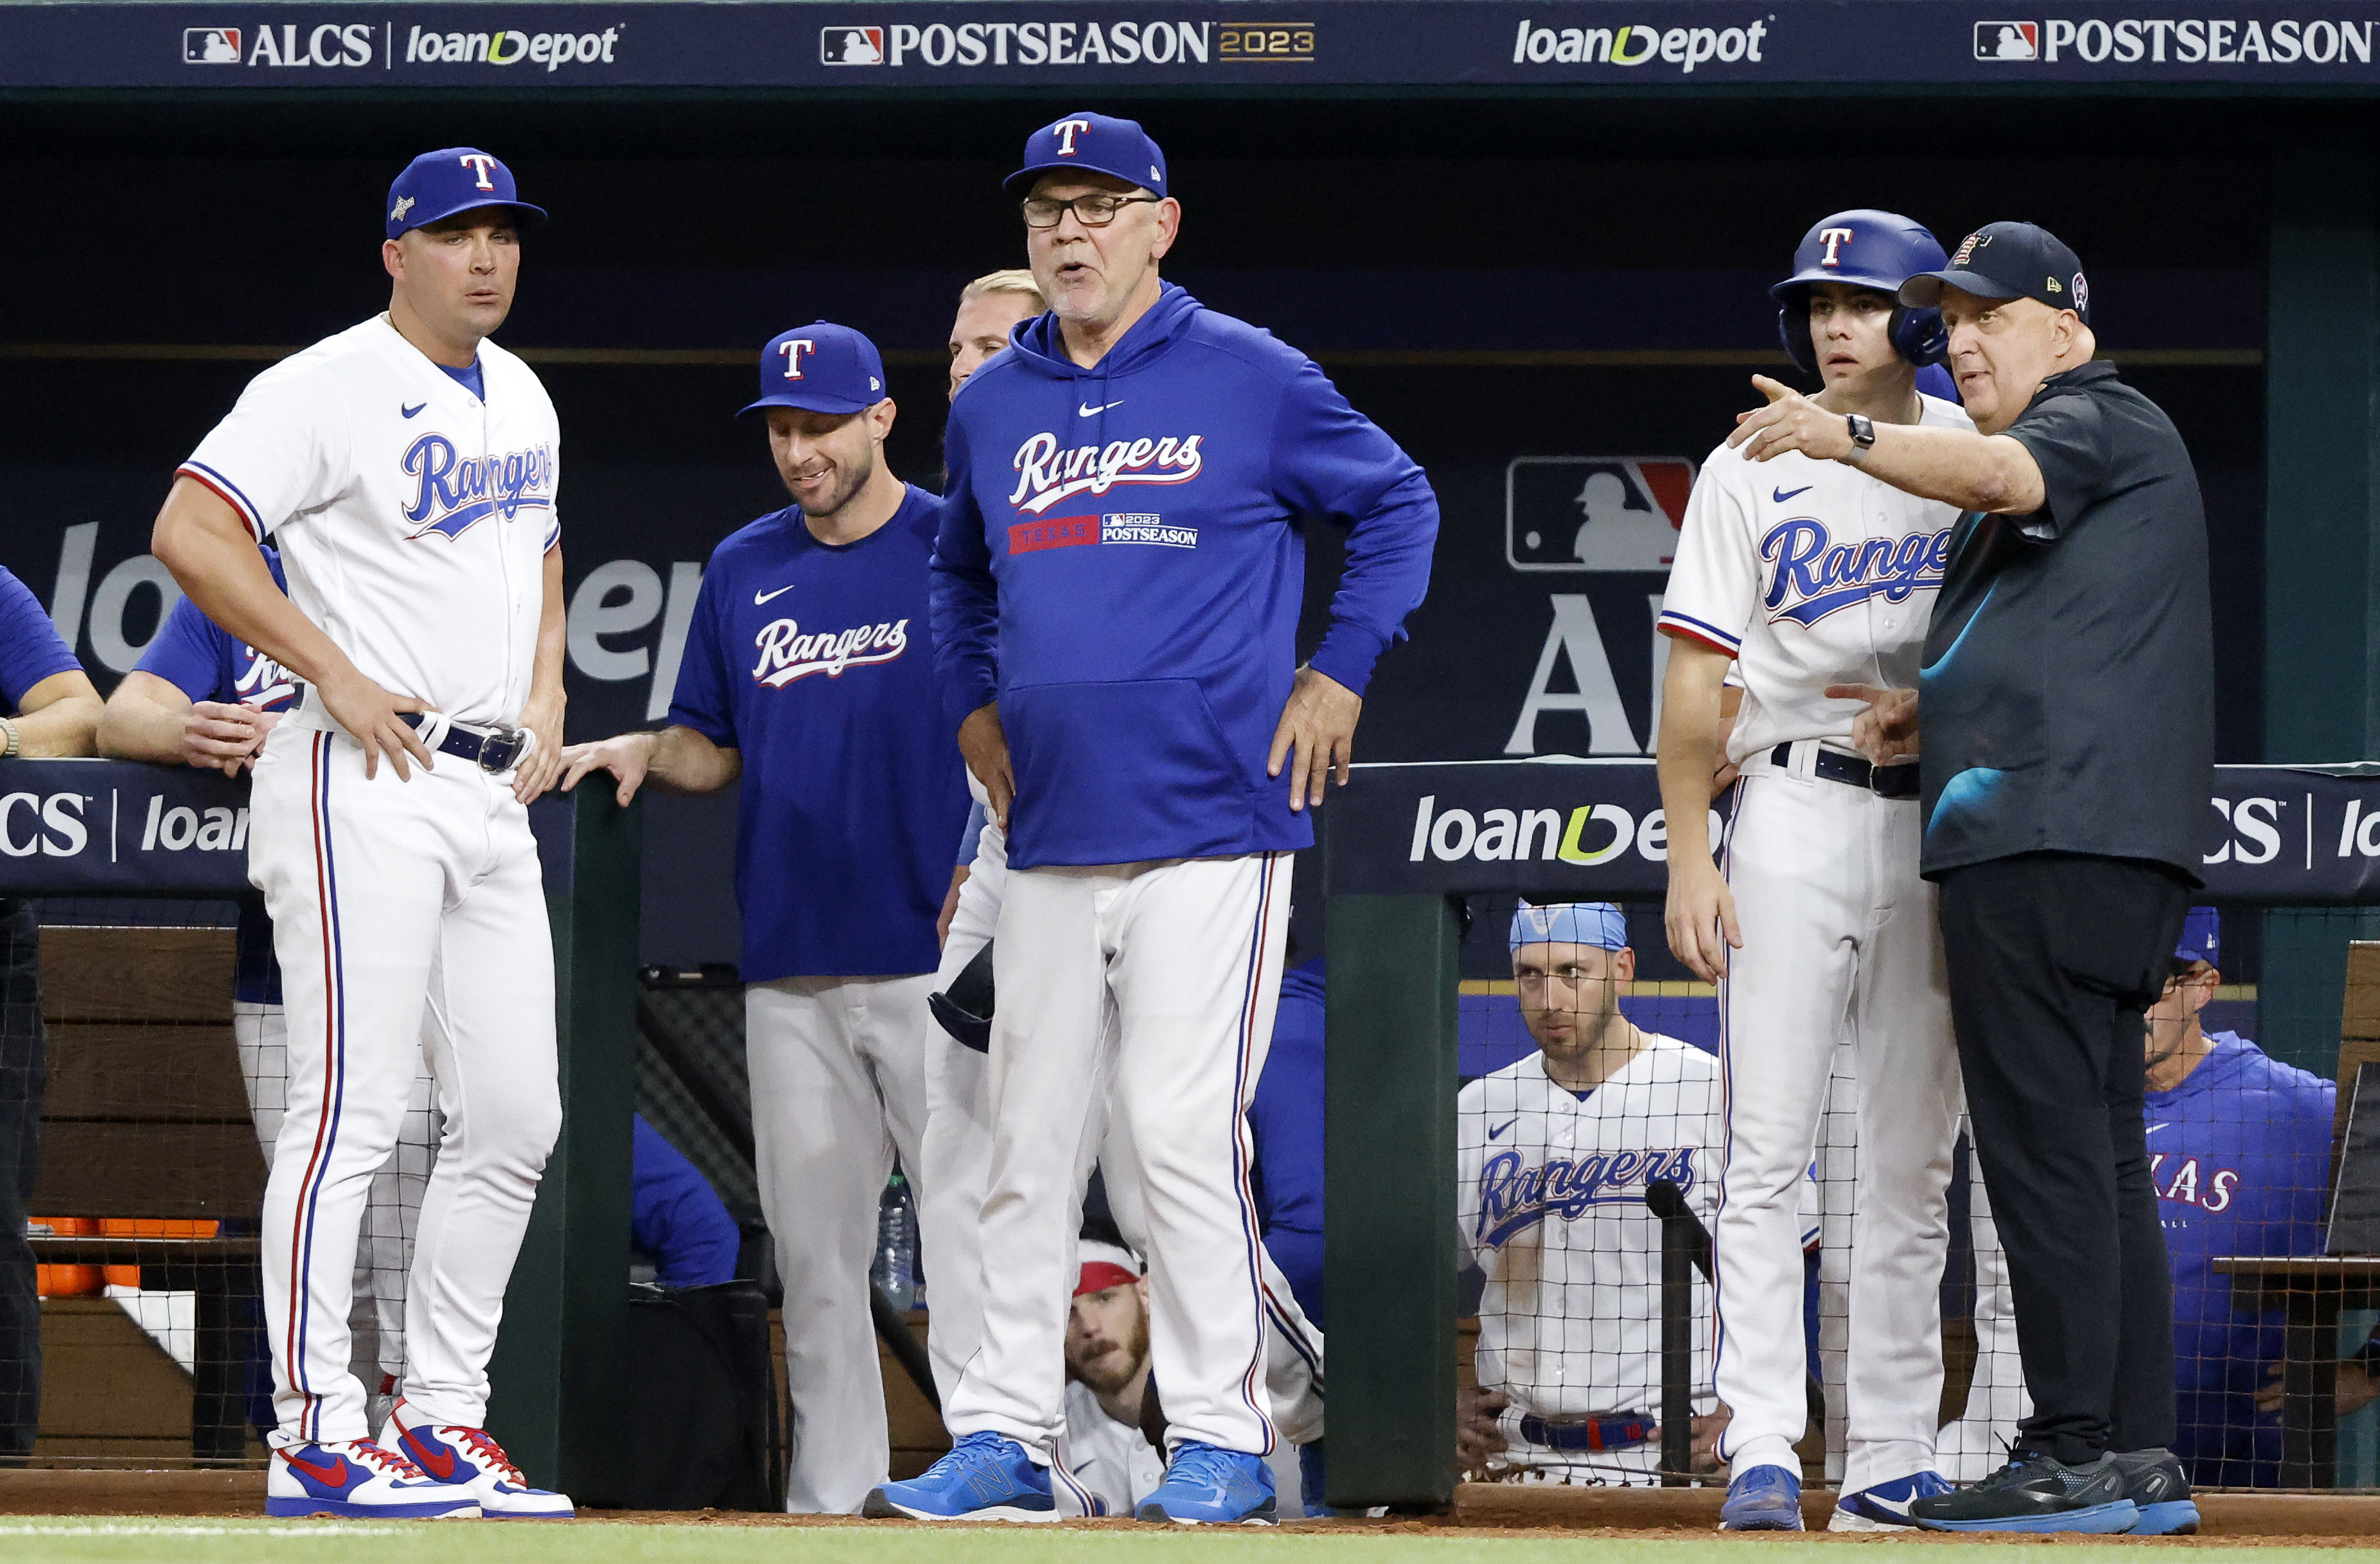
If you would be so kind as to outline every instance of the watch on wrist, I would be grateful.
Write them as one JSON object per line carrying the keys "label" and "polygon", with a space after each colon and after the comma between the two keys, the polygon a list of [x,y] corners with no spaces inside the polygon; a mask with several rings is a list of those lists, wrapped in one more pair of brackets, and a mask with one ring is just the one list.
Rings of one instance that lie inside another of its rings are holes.
{"label": "watch on wrist", "polygon": [[1876,441],[1876,432],[1872,420],[1864,415],[1851,413],[1845,416],[1849,436],[1856,451],[1863,451],[1873,448]]}
{"label": "watch on wrist", "polygon": [[17,759],[21,753],[21,734],[17,723],[11,718],[0,715],[0,731],[5,731],[5,747],[0,747],[0,759]]}

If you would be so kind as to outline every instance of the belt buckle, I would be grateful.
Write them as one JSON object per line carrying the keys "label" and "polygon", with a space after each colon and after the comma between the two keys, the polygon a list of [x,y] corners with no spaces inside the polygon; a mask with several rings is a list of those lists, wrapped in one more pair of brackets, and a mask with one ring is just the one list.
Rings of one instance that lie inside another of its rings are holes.
{"label": "belt buckle", "polygon": [[492,774],[500,774],[512,768],[520,757],[525,742],[522,729],[498,727],[491,729],[481,739],[476,764],[483,770]]}

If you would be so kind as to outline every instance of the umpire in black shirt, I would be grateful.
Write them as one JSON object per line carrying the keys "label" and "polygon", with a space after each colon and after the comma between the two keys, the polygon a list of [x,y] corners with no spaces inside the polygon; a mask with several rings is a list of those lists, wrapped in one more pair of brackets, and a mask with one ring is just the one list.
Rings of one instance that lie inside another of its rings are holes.
{"label": "umpire in black shirt", "polygon": [[2212,641],[2204,515],[2191,458],[2168,418],[2094,356],[2089,285],[2074,252],[2039,226],[2008,221],[1970,234],[1944,270],[1910,278],[1901,303],[1943,311],[1952,371],[1977,433],[1847,420],[1775,384],[1731,438],[1757,460],[1790,449],[1855,464],[1900,489],[1961,506],[1916,691],[1840,687],[1828,693],[1870,702],[1857,730],[1874,759],[1921,752],[1925,875],[1937,881],[1950,994],[1975,1140],[2009,1264],[2022,1367],[2034,1407],[2005,1467],[1973,1488],[1912,1504],[1912,1518],[1936,1530],[2194,1531],[2198,1513],[2167,1446],[2174,1434],[2169,1279],[2143,1126],[2143,1014],[2158,995],[2197,877],[2212,780]]}

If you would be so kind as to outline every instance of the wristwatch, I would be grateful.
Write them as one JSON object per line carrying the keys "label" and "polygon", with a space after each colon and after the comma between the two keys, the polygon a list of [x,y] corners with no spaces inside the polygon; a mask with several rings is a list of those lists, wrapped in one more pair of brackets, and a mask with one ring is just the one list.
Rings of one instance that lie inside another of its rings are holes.
{"label": "wristwatch", "polygon": [[1872,420],[1864,415],[1851,413],[1845,415],[1849,436],[1855,449],[1863,451],[1873,447],[1876,441],[1876,432]]}
{"label": "wristwatch", "polygon": [[0,716],[0,730],[5,730],[5,747],[0,747],[0,759],[11,759],[18,757],[21,752],[21,735],[16,721],[5,716]]}

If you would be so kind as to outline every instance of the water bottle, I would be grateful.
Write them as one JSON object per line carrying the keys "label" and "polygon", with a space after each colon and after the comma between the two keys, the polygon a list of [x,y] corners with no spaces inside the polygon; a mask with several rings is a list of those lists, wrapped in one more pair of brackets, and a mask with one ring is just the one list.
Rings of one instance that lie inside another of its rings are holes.
{"label": "water bottle", "polygon": [[914,1203],[905,1179],[896,1171],[889,1180],[880,1199],[879,1240],[869,1279],[897,1309],[905,1312],[917,1305],[917,1243]]}

